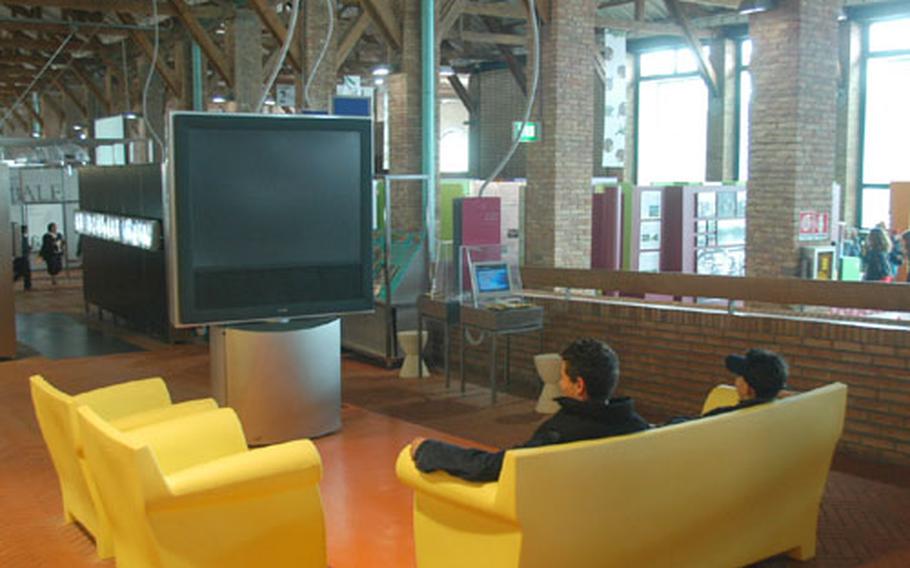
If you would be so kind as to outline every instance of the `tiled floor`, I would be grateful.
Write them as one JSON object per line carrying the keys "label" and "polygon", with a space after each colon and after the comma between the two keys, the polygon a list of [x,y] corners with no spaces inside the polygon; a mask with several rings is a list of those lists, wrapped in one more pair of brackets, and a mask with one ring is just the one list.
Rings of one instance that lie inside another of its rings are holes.
{"label": "tiled floor", "polygon": [[[503,394],[495,408],[490,406],[487,390],[470,384],[464,398],[454,389],[446,390],[440,377],[421,381],[396,379],[395,372],[382,369],[347,357],[343,366],[344,427],[341,432],[316,440],[326,468],[323,489],[328,531],[329,559],[332,567],[413,567],[409,493],[396,481],[393,464],[399,450],[414,436],[432,436],[505,447],[522,441],[541,419],[529,400]],[[96,560],[91,542],[77,527],[62,524],[57,480],[39,434],[28,397],[27,376],[38,371],[65,391],[77,392],[127,379],[155,375],[165,376],[177,401],[208,395],[208,354],[205,345],[165,345],[121,331],[116,333],[120,339],[140,344],[146,351],[62,360],[30,357],[0,365],[0,567],[112,566],[113,562]],[[839,457],[831,474],[820,515],[818,557],[802,564],[780,557],[760,563],[762,567],[793,566],[910,566],[910,470]],[[65,291],[46,295],[54,310],[78,315],[81,311],[75,291],[67,303]],[[44,301],[32,292],[19,307],[40,313]],[[109,324],[92,322],[92,327],[111,333]]]}

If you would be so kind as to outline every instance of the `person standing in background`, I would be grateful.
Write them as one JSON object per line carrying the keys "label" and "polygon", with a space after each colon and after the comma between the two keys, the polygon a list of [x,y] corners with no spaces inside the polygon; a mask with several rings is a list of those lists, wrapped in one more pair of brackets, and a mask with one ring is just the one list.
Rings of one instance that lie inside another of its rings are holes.
{"label": "person standing in background", "polygon": [[21,277],[24,282],[24,289],[27,291],[31,290],[32,285],[31,280],[30,253],[30,247],[28,237],[28,229],[26,225],[21,225],[21,243],[20,254],[14,260],[14,281],[18,281]]}
{"label": "person standing in background", "polygon": [[892,268],[889,259],[889,255],[892,249],[892,244],[886,232],[882,228],[876,227],[871,230],[866,241],[866,248],[863,258],[863,263],[865,271],[864,281],[882,281],[889,282],[893,279]]}
{"label": "person standing in background", "polygon": [[65,242],[61,235],[57,232],[57,227],[55,223],[50,223],[47,228],[47,233],[43,236],[41,249],[39,255],[44,259],[53,285],[57,284],[56,276],[61,272],[63,265],[63,253],[65,249]]}

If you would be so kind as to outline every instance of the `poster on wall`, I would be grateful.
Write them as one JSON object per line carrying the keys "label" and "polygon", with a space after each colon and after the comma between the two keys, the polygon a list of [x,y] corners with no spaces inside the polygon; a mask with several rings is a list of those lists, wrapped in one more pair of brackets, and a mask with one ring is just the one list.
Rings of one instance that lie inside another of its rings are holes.
{"label": "poster on wall", "polygon": [[613,168],[622,168],[624,164],[626,135],[627,109],[626,86],[627,88],[626,37],[613,32],[605,31],[604,36],[604,124],[602,162],[602,167]]}

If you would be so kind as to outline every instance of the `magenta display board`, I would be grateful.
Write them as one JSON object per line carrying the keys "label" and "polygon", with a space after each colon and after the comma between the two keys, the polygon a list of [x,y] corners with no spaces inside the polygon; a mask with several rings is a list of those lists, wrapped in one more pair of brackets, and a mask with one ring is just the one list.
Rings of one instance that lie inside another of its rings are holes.
{"label": "magenta display board", "polygon": [[[467,264],[461,256],[461,246],[496,245],[501,244],[501,203],[499,197],[468,197],[454,200],[453,214],[454,218],[454,229],[453,234],[454,246],[461,264],[463,290],[470,290],[470,278]],[[500,260],[501,254],[498,249],[487,255],[474,255],[474,261],[491,260]]]}
{"label": "magenta display board", "polygon": [[622,224],[621,197],[619,187],[605,187],[603,193],[593,194],[592,215],[592,236],[591,267],[595,269],[620,270],[621,266]]}

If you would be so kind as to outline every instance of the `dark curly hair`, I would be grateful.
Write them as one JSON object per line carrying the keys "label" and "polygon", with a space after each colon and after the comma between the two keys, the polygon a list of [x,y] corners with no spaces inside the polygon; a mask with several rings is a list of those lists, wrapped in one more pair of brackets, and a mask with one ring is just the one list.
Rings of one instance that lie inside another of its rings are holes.
{"label": "dark curly hair", "polygon": [[593,338],[583,338],[574,341],[562,351],[561,356],[565,364],[566,374],[574,383],[580,377],[584,379],[588,395],[591,399],[600,400],[606,400],[612,395],[618,383],[619,375],[619,361],[615,352],[605,343]]}

